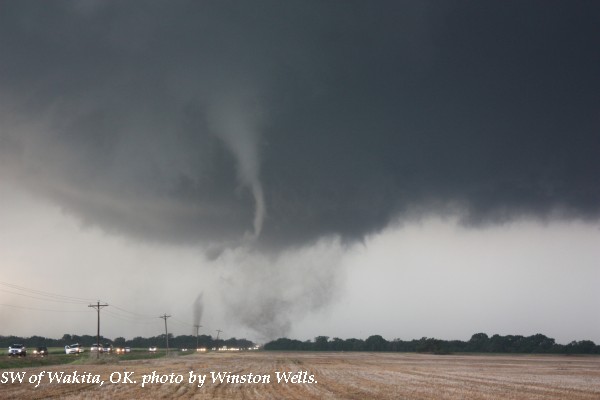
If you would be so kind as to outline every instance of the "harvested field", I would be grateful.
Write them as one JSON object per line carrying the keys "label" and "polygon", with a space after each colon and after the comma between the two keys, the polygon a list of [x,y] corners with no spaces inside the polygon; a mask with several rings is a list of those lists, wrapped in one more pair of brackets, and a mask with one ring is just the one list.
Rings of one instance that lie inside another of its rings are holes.
{"label": "harvested field", "polygon": [[[0,399],[45,399],[50,398],[73,399],[191,398],[204,399],[565,399],[600,399],[600,357],[463,355],[428,355],[399,353],[312,353],[290,352],[258,352],[254,353],[212,353],[153,360],[124,361],[100,365],[88,364],[68,365],[0,371],[3,375],[7,372],[25,372],[23,383],[1,383]],[[61,371],[68,373],[99,375],[103,383],[49,383],[47,374]],[[297,375],[299,380],[309,381],[312,374],[315,383],[277,383],[277,372],[303,372],[307,373]],[[142,388],[142,376],[154,372],[166,382],[145,384]],[[211,372],[228,372],[238,375],[222,382],[213,382]],[[191,370],[196,375],[207,375],[203,387],[198,387],[197,382],[189,383]],[[137,383],[110,383],[110,377],[123,379],[125,372],[133,373],[130,377]],[[266,380],[268,376],[269,383],[232,383],[231,380]],[[35,379],[45,370],[38,388],[27,379]],[[179,378],[184,380],[180,383],[168,383]]]}

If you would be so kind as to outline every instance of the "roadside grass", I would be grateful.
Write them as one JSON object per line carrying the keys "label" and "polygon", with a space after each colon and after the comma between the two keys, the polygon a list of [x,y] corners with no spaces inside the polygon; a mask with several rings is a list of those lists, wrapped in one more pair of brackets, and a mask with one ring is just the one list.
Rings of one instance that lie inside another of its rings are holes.
{"label": "roadside grass", "polygon": [[7,355],[0,356],[0,369],[12,369],[32,367],[66,364],[73,362],[73,357],[65,354],[52,354],[52,353],[46,356],[37,356],[29,355],[25,357],[11,357]]}
{"label": "roadside grass", "polygon": [[[165,352],[155,352],[151,353],[146,350],[133,350],[129,353],[104,355],[117,361],[122,360],[134,360],[155,359],[165,357]],[[102,358],[102,354],[100,358]]]}
{"label": "roadside grass", "polygon": [[27,356],[23,357],[14,357],[8,356],[7,352],[0,353],[0,369],[14,369],[33,367],[37,367],[67,364],[108,364],[117,363],[122,360],[132,360],[155,359],[165,357],[165,352],[160,351],[155,353],[151,353],[144,349],[134,349],[129,353],[119,354],[113,353],[109,354],[101,353],[98,356],[97,353],[85,352],[81,354],[65,354],[63,348],[56,347],[52,348],[48,348],[49,354],[45,356],[32,355],[29,351]]}

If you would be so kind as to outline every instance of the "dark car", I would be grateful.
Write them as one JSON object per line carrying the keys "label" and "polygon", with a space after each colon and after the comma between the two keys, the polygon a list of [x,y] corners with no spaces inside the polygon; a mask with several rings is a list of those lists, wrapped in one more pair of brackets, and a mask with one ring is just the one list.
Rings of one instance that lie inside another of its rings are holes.
{"label": "dark car", "polygon": [[44,356],[48,355],[48,350],[46,346],[38,346],[33,352],[34,355],[40,356]]}

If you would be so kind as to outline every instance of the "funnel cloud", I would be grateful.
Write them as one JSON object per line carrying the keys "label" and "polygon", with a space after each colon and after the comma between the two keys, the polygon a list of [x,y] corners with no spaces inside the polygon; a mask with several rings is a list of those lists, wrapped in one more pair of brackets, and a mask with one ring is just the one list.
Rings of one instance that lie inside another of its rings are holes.
{"label": "funnel cloud", "polygon": [[202,319],[203,312],[204,308],[203,299],[203,292],[201,292],[196,298],[194,302],[193,309],[193,326],[199,326]]}
{"label": "funnel cloud", "polygon": [[261,115],[256,102],[239,93],[233,93],[211,104],[209,116],[209,123],[218,137],[220,137],[235,157],[237,164],[238,177],[241,185],[250,191],[254,200],[255,208],[253,222],[253,233],[245,236],[251,239],[256,239],[260,234],[264,221],[266,209],[262,186],[260,179],[260,163],[258,147],[260,140],[259,126]]}

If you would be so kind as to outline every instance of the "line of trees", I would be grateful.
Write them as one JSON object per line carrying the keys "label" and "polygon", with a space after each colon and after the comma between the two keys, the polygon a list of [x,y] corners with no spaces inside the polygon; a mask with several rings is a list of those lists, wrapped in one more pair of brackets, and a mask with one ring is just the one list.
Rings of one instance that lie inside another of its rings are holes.
{"label": "line of trees", "polygon": [[388,341],[379,335],[370,336],[366,340],[356,339],[346,339],[334,338],[330,340],[328,336],[317,336],[314,341],[302,341],[285,338],[280,338],[264,345],[265,350],[327,351],[363,351],[412,352],[418,352],[440,354],[446,354],[458,352],[489,353],[539,353],[562,354],[600,354],[600,346],[589,340],[574,341],[566,345],[557,344],[553,338],[549,338],[542,334],[538,334],[530,336],[510,335],[503,336],[496,334],[490,337],[484,333],[478,333],[473,335],[469,341],[453,340],[449,341],[425,337],[408,341],[397,339]]}
{"label": "line of trees", "polygon": [[[198,340],[198,348],[220,348],[224,346],[244,349],[254,347],[254,343],[250,340],[233,338],[216,340],[211,335],[199,335],[197,339],[195,335],[186,335],[174,336],[169,333],[169,347],[174,348],[186,348],[195,349]],[[66,334],[60,339],[55,339],[38,336],[32,336],[27,338],[16,336],[0,336],[0,347],[7,347],[14,343],[19,343],[29,347],[45,346],[50,347],[61,347],[75,343],[78,343],[84,346],[90,346],[98,341],[96,335],[76,335]],[[136,337],[129,340],[122,337],[118,337],[113,340],[100,336],[100,344],[111,344],[117,347],[147,348],[151,346],[163,347],[165,344],[165,334],[147,338],[141,337]]]}
{"label": "line of trees", "polygon": [[[490,337],[484,333],[476,333],[467,341],[454,340],[450,341],[425,337],[408,341],[397,339],[388,341],[379,335],[372,335],[365,340],[352,338],[350,339],[330,338],[326,336],[318,336],[313,340],[302,341],[285,338],[280,338],[264,345],[264,350],[327,351],[417,352],[441,354],[473,352],[474,353],[531,353],[564,354],[600,354],[600,346],[589,340],[573,341],[565,345],[555,343],[554,339],[541,334],[529,336],[513,335],[502,336],[497,334]],[[246,349],[255,346],[251,340],[233,338],[216,340],[211,335],[186,335],[174,336],[169,333],[169,344],[171,348],[196,348],[196,339],[200,348],[218,348],[225,347]],[[0,347],[7,347],[14,343],[21,343],[29,347],[43,346],[54,347],[62,347],[69,344],[78,343],[84,346],[90,346],[96,342],[96,335],[77,335],[65,334],[60,340],[38,336],[25,337],[13,336],[0,336]],[[165,334],[152,337],[136,337],[129,340],[119,336],[113,340],[100,336],[101,344],[111,344],[118,347],[146,348],[152,346],[164,347],[165,342]]]}

